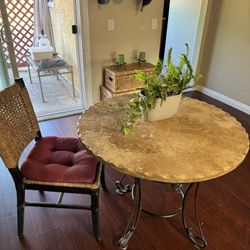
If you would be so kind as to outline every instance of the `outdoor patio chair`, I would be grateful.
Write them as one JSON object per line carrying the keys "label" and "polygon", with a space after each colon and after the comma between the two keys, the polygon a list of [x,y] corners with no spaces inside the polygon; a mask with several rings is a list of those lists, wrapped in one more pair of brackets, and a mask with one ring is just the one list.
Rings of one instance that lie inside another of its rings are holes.
{"label": "outdoor patio chair", "polygon": [[[104,169],[101,163],[96,160],[96,158],[87,151],[78,138],[57,137],[53,136],[46,137],[42,137],[36,117],[26,88],[22,79],[17,79],[15,84],[0,92],[0,155],[5,165],[8,169],[15,183],[17,198],[17,211],[18,233],[19,237],[23,235],[24,211],[24,206],[50,207],[59,208],[86,209],[92,211],[92,221],[94,230],[94,234],[97,241],[101,241],[99,226],[99,187],[101,182],[103,188],[106,189],[104,174]],[[29,202],[25,201],[25,190],[51,191],[60,193],[57,202],[53,203],[39,202]],[[63,193],[74,193],[87,194],[91,196],[91,205],[89,206],[62,203]],[[28,144],[35,139],[35,142],[27,157],[19,168],[19,162],[21,154]]]}

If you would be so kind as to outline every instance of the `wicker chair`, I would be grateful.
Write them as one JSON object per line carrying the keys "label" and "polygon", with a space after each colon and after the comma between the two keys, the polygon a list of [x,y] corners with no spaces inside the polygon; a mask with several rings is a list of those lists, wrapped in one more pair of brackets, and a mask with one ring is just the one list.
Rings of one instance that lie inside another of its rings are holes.
{"label": "wicker chair", "polygon": [[[17,194],[17,209],[18,231],[19,236],[23,236],[24,206],[31,206],[80,209],[92,210],[92,221],[94,230],[94,234],[97,241],[101,241],[99,226],[99,187],[101,182],[103,189],[106,189],[104,174],[104,168],[86,149],[77,138],[55,137],[42,137],[36,117],[26,88],[22,79],[17,79],[15,84],[0,92],[0,155],[5,165],[8,169],[14,181]],[[25,201],[25,189],[33,190],[59,192],[59,198],[56,203],[34,202],[29,202]],[[61,203],[63,197],[63,193],[74,193],[89,194],[91,197],[91,205],[87,206]],[[19,161],[21,154],[26,147],[34,138],[35,143],[23,164],[19,167]]]}

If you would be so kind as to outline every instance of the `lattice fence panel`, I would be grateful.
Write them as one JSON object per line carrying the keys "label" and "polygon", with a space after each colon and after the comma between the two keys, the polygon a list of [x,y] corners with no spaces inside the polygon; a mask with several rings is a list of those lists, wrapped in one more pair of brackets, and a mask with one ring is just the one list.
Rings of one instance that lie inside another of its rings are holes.
{"label": "lattice fence panel", "polygon": [[[18,67],[25,66],[27,65],[25,56],[28,52],[29,47],[31,47],[33,42],[34,24],[34,19],[33,17],[34,13],[33,4],[33,0],[5,0],[6,6],[10,24],[14,46],[16,57]],[[7,45],[3,43],[3,47],[6,58],[7,64],[11,63],[10,62],[8,54]]]}

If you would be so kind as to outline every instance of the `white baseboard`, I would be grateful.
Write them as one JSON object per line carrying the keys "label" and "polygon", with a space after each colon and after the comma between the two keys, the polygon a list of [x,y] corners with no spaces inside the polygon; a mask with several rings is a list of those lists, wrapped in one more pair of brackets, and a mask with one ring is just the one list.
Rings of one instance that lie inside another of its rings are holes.
{"label": "white baseboard", "polygon": [[201,86],[197,86],[195,90],[197,90],[209,96],[222,102],[239,110],[249,115],[250,115],[250,106],[247,105],[233,99],[217,92],[208,88]]}

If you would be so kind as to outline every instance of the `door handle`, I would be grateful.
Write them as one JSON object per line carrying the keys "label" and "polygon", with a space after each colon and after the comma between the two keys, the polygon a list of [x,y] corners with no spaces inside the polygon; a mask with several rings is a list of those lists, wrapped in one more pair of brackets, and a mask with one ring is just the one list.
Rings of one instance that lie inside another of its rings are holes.
{"label": "door handle", "polygon": [[72,25],[72,34],[78,34],[78,29],[77,25]]}

